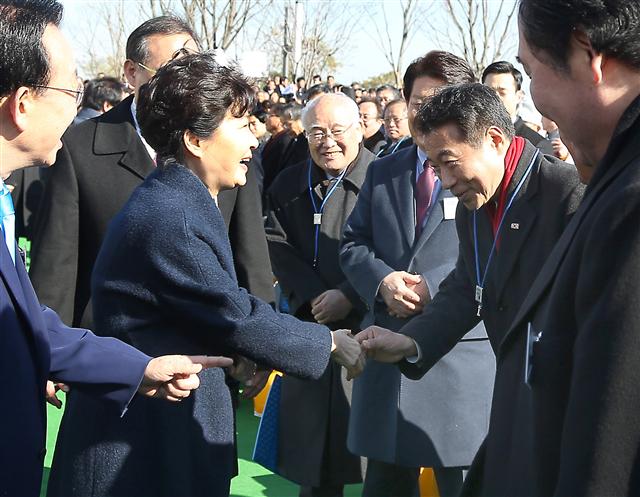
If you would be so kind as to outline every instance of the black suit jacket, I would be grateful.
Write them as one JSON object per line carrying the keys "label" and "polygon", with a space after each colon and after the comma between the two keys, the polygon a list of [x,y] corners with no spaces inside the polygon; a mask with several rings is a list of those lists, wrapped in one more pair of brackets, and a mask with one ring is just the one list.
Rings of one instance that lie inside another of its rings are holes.
{"label": "black suit jacket", "polygon": [[[481,317],[477,317],[477,304],[475,300],[476,277],[473,222],[473,213],[459,203],[456,214],[456,224],[460,245],[460,250],[455,268],[441,284],[437,293],[421,315],[408,322],[400,331],[416,339],[422,351],[422,361],[412,364],[404,361],[400,367],[408,377],[416,379],[422,376],[470,330],[482,319],[493,348],[496,352],[537,274],[577,208],[584,192],[574,166],[562,162],[555,158],[538,153],[531,171],[506,216],[500,235],[500,245],[491,262],[484,287]],[[494,239],[486,205],[477,211],[478,245],[482,275],[485,271],[488,258]],[[527,141],[508,190],[509,194],[514,191],[534,157],[537,148]]]}
{"label": "black suit jacket", "polygon": [[[640,495],[640,416],[640,359],[640,321],[639,316],[640,274],[640,103],[639,97],[623,115],[607,152],[595,171],[581,204],[539,273],[497,353],[498,366],[491,426],[484,451],[474,464],[473,472],[477,477],[466,482],[466,495],[503,496],[561,496]],[[529,385],[525,384],[525,359],[528,322],[539,339],[532,342]],[[504,445],[516,432],[529,438],[531,445]]]}
{"label": "black suit jacket", "polygon": [[[104,115],[72,127],[63,136],[63,145],[52,168],[38,216],[33,245],[31,275],[34,286],[41,301],[56,310],[66,324],[92,328],[93,322],[90,301],[90,280],[93,266],[110,221],[123,206],[133,191],[156,167],[135,129],[130,109],[133,96],[129,97]],[[262,220],[259,195],[255,177],[250,170],[246,187],[222,193],[219,198],[220,208],[228,227],[240,284],[256,295],[268,301],[272,301],[272,278]]]}

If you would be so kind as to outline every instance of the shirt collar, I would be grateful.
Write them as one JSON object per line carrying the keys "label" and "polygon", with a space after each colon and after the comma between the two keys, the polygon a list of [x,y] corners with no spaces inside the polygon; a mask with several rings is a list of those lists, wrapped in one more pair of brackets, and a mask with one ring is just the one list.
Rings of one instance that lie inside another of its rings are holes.
{"label": "shirt collar", "polygon": [[155,160],[156,156],[156,152],[147,142],[142,135],[137,119],[136,97],[133,97],[131,104],[131,112],[136,131],[148,152],[151,158]]}

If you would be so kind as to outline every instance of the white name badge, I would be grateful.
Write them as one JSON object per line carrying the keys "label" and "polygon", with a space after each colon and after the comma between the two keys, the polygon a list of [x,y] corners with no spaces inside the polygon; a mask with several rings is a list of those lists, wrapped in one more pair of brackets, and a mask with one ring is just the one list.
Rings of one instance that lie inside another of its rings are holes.
{"label": "white name badge", "polygon": [[444,219],[447,220],[451,219],[455,219],[455,215],[458,203],[458,197],[445,197],[443,199],[444,215]]}

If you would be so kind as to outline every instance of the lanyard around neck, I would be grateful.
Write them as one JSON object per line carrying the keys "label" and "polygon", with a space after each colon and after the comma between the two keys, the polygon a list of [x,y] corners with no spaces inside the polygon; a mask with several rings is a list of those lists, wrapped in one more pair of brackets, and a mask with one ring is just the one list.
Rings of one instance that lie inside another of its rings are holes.
{"label": "lanyard around neck", "polygon": [[318,259],[319,247],[319,241],[320,227],[322,223],[322,217],[325,206],[330,197],[331,197],[347,173],[348,167],[343,170],[338,177],[332,180],[334,183],[323,198],[319,208],[318,209],[313,190],[311,178],[313,165],[313,161],[309,158],[308,165],[308,190],[314,213],[313,218],[314,232],[315,230],[314,241],[314,250],[313,267],[316,268]]}
{"label": "lanyard around neck", "polygon": [[483,275],[481,276],[480,268],[477,229],[476,211],[473,212],[474,245],[475,259],[476,279],[475,298],[478,305],[477,316],[480,317],[482,308],[483,296],[483,290],[490,265],[492,260],[505,218],[513,203],[519,191],[522,187],[527,177],[528,177],[539,154],[539,150],[536,151],[524,174],[518,183],[514,191],[509,200],[500,220],[487,261]]}

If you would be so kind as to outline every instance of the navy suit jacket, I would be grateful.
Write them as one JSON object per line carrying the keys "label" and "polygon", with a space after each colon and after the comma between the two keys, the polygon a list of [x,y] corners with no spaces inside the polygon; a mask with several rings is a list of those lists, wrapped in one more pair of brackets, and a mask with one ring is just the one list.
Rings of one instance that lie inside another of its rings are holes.
{"label": "navy suit jacket", "polygon": [[[229,239],[223,217],[202,181],[185,167],[174,164],[155,169],[134,192],[123,209],[112,221],[97,259],[92,280],[93,312],[97,334],[120,337],[149,354],[179,353],[240,354],[282,371],[304,377],[318,378],[327,367],[330,351],[330,331],[322,325],[301,322],[291,316],[276,313],[268,304],[254,297],[238,286]],[[235,458],[233,413],[230,395],[222,370],[215,368],[200,373],[200,389],[178,405],[161,405],[153,399],[137,399],[122,422],[110,422],[94,402],[82,395],[73,395],[68,404],[55,455],[49,487],[49,496],[119,495],[227,495]],[[166,466],[168,456],[171,461],[171,471],[158,471]]]}
{"label": "navy suit jacket", "polygon": [[[101,396],[123,415],[138,387],[150,357],[117,340],[97,337],[87,330],[70,328],[63,324],[55,312],[39,304],[17,249],[15,267],[4,242],[0,242],[0,375],[3,379],[2,396],[7,400],[3,403],[0,427],[0,496],[39,496],[45,450],[46,424],[45,388],[48,378],[71,384],[73,389]],[[117,419],[117,412],[111,412],[111,416]]]}

